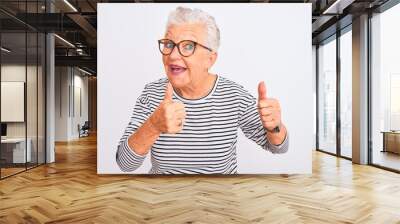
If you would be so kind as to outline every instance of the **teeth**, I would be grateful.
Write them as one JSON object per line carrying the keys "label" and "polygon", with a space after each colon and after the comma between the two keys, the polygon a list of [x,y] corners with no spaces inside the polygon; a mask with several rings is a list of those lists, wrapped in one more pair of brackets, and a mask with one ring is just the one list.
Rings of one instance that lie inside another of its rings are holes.
{"label": "teeth", "polygon": [[185,70],[185,68],[181,67],[171,67],[171,70],[176,71],[181,71]]}
{"label": "teeth", "polygon": [[174,73],[180,73],[185,71],[186,69],[186,68],[179,66],[174,65],[170,65],[170,70]]}

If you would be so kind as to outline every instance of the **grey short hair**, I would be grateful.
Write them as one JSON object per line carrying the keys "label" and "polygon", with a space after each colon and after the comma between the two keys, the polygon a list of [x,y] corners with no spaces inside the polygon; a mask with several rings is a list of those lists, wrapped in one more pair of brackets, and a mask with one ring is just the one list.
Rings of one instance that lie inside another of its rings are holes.
{"label": "grey short hair", "polygon": [[215,21],[214,17],[203,11],[199,9],[193,9],[182,7],[178,7],[169,14],[167,25],[167,30],[170,25],[178,25],[186,23],[201,23],[206,26],[207,34],[206,45],[214,51],[217,52],[220,44],[220,32],[218,27]]}

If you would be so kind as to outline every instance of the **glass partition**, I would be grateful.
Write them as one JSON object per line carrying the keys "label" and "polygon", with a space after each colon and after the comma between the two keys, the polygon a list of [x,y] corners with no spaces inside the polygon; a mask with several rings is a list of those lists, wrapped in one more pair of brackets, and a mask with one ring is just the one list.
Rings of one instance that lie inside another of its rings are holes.
{"label": "glass partition", "polygon": [[31,158],[27,165],[28,168],[32,167],[37,165],[38,151],[37,136],[38,128],[37,124],[38,120],[37,118],[38,114],[37,112],[38,108],[37,109],[38,101],[37,103],[38,93],[37,83],[38,77],[38,47],[37,49],[38,41],[38,36],[36,32],[28,32],[27,35],[27,84],[26,113],[27,111],[27,150],[31,152],[30,154]]}
{"label": "glass partition", "polygon": [[348,158],[352,158],[352,38],[351,25],[348,31],[344,33],[340,36],[340,120],[341,124],[340,126],[341,130],[340,133],[341,145],[340,149],[341,155]]}
{"label": "glass partition", "polygon": [[371,19],[372,48],[371,55],[372,61],[371,84],[371,125],[372,149],[371,160],[372,164],[395,170],[400,171],[400,65],[399,61],[400,55],[400,33],[398,32],[400,20],[400,4],[399,4],[379,14],[375,14]]}
{"label": "glass partition", "polygon": [[[1,179],[39,165],[45,163],[45,70],[45,63],[46,57],[45,46],[46,42],[45,35],[35,28],[13,17],[13,14],[6,14],[0,11],[0,45],[1,49],[0,60],[0,90],[1,94],[0,103],[1,138],[0,151],[0,177]],[[44,9],[45,1],[0,1],[0,7],[10,10],[14,10],[15,16],[23,16],[25,12],[32,13],[43,13]]]}
{"label": "glass partition", "polygon": [[318,112],[319,121],[318,122],[318,146],[320,150],[336,154],[336,38],[332,36],[331,40],[318,46],[318,53],[318,100],[317,104],[319,109]]}
{"label": "glass partition", "polygon": [[2,49],[1,56],[1,104],[0,108],[1,116],[2,135],[0,148],[1,152],[1,162],[2,160],[1,172],[2,178],[25,170],[27,163],[31,162],[32,150],[27,150],[26,131],[26,83],[27,67],[26,62],[27,58],[26,37],[26,32],[19,32],[17,33],[1,33],[1,45]]}

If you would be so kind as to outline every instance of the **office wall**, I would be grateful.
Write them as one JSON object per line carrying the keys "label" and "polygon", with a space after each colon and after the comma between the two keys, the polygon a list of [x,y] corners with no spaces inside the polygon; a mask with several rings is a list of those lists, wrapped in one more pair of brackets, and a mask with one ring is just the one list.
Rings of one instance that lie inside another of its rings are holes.
{"label": "office wall", "polygon": [[[30,151],[31,158],[31,163],[27,166],[31,166],[36,163],[44,163],[44,125],[44,97],[45,87],[43,77],[42,66],[20,64],[16,63],[12,64],[10,63],[1,65],[1,82],[24,82],[26,85],[26,107],[22,108],[24,113],[26,112],[26,120],[23,122],[5,122],[7,125],[7,138],[25,138],[25,134],[29,141],[31,152]],[[1,108],[1,110],[6,110],[9,108]]]}
{"label": "office wall", "polygon": [[1,104],[1,108],[7,108],[7,110],[1,110],[1,122],[24,122],[25,93],[25,82],[1,82],[1,100],[0,98]]}
{"label": "office wall", "polygon": [[55,110],[55,141],[64,141],[68,140],[68,136],[69,128],[68,124],[69,110],[69,85],[70,81],[69,68],[67,67],[56,67],[55,70]]}
{"label": "office wall", "polygon": [[72,120],[72,130],[71,128],[73,138],[78,138],[79,136],[78,127],[78,123],[81,127],[85,122],[86,121],[88,121],[88,77],[86,76],[81,76],[84,74],[78,71],[78,75],[76,69],[74,73],[74,77],[73,86],[74,86],[73,91],[74,96],[73,97]]}
{"label": "office wall", "polygon": [[72,67],[56,67],[55,72],[56,73],[55,82],[55,141],[67,141],[79,138],[78,125],[83,125],[88,119],[88,77],[77,69]]}
{"label": "office wall", "polygon": [[90,127],[90,131],[95,132],[97,132],[97,78],[95,77],[90,77],[88,80],[88,99],[89,103],[88,108],[89,117]]}
{"label": "office wall", "polygon": [[[36,87],[37,83],[36,74],[36,66],[29,66],[25,67],[25,65],[12,64],[6,65],[1,66],[1,72],[2,76],[1,81],[16,81],[25,82],[25,73],[27,68],[27,100],[27,108],[29,108],[29,112],[36,111],[38,106],[42,107],[43,102],[41,100],[37,105],[37,98]],[[25,122],[7,122],[7,137],[25,137]],[[36,127],[37,113],[36,112],[32,113],[27,113],[28,133],[36,132]],[[41,67],[39,71],[41,74]],[[33,121],[36,124],[32,124]]]}

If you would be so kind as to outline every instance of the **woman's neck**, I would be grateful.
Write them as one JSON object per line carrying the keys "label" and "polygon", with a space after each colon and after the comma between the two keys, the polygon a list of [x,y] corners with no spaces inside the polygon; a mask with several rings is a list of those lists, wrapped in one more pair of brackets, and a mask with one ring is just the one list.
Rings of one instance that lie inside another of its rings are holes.
{"label": "woman's neck", "polygon": [[215,74],[212,74],[208,73],[205,78],[199,79],[198,78],[197,82],[192,82],[188,85],[182,88],[178,89],[177,88],[177,92],[184,98],[189,99],[198,99],[203,97],[209,94],[209,92],[213,89],[215,81],[217,77]]}

